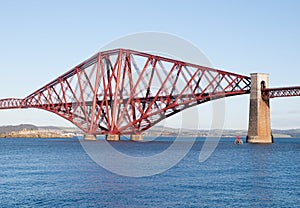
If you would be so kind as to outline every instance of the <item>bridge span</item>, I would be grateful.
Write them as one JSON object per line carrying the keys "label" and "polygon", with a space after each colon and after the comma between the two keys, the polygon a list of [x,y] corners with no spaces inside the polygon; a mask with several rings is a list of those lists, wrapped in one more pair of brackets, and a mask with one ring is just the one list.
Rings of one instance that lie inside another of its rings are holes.
{"label": "bridge span", "polygon": [[141,140],[143,132],[162,120],[186,109],[209,101],[226,97],[247,94],[251,92],[250,99],[250,109],[248,137],[247,141],[253,143],[272,143],[272,137],[270,123],[269,99],[274,97],[291,96],[299,96],[300,87],[275,89],[268,88],[268,74],[251,74],[251,77],[185,62],[151,54],[125,49],[114,49],[116,50],[103,51],[96,54],[31,94],[21,99],[12,98],[0,100],[0,109],[27,108],[36,108],[46,110],[56,114],[68,120],[81,129],[86,135],[85,139],[95,140],[97,135],[107,135],[107,140],[119,140],[120,135],[130,134],[133,140]]}

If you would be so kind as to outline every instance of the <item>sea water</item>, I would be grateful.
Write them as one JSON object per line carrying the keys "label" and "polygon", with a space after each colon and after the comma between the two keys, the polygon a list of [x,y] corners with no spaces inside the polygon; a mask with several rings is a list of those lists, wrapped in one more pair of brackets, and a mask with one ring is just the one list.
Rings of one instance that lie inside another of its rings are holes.
{"label": "sea water", "polygon": [[[0,207],[134,207],[138,208],[145,207],[228,207],[300,207],[300,139],[275,139],[275,144],[263,145],[255,145],[251,144],[235,145],[234,138],[227,138],[221,139],[212,155],[205,162],[199,163],[199,155],[205,139],[201,138],[197,139],[189,153],[177,165],[162,173],[152,176],[135,178],[122,176],[109,172],[93,161],[84,150],[79,140],[75,139],[0,139]],[[111,143],[114,148],[137,156],[143,152],[147,155],[152,155],[164,150],[172,144],[172,139],[161,138],[150,142],[136,142],[124,141]]]}

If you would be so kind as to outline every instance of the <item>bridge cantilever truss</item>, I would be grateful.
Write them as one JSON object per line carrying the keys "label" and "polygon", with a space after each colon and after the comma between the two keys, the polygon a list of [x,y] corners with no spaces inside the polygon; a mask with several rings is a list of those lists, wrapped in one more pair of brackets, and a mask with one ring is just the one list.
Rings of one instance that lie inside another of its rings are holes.
{"label": "bridge cantilever truss", "polygon": [[148,129],[160,121],[185,109],[211,100],[225,97],[250,93],[251,83],[250,77],[245,76],[188,63],[155,55],[124,49],[118,49],[100,52],[23,99],[8,99],[0,100],[0,109],[17,108],[34,108],[43,109],[55,113],[71,122],[88,134],[125,134],[138,133]]}

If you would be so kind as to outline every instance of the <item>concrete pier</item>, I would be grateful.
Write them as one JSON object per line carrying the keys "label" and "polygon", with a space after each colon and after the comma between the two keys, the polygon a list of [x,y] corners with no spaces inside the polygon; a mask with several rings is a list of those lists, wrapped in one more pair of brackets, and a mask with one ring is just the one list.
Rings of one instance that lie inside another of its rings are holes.
{"label": "concrete pier", "polygon": [[87,134],[85,135],[84,136],[84,140],[89,141],[96,141],[96,135],[91,134]]}
{"label": "concrete pier", "polygon": [[130,140],[133,141],[143,141],[143,137],[142,134],[133,134],[130,136]]}
{"label": "concrete pier", "polygon": [[120,135],[114,134],[110,134],[106,135],[106,140],[109,141],[119,141],[120,139]]}
{"label": "concrete pier", "polygon": [[252,73],[251,76],[251,84],[250,103],[249,118],[248,135],[246,141],[249,143],[272,143],[273,141],[270,123],[270,106],[268,98],[262,98],[261,89],[264,88],[268,88],[269,84],[269,75],[261,73]]}

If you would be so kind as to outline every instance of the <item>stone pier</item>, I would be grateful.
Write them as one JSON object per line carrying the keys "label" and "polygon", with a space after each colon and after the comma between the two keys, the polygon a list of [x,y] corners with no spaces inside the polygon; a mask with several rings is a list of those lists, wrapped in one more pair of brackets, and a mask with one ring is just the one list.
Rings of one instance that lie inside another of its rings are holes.
{"label": "stone pier", "polygon": [[262,98],[261,88],[268,88],[269,84],[269,75],[261,73],[252,73],[251,76],[251,84],[250,103],[249,118],[248,135],[246,141],[249,143],[272,143],[273,141],[270,123],[270,109],[269,98]]}
{"label": "stone pier", "polygon": [[106,135],[106,140],[109,141],[119,141],[120,139],[120,135],[114,134],[110,134]]}
{"label": "stone pier", "polygon": [[91,134],[87,134],[85,135],[84,136],[84,140],[89,141],[96,141],[96,135]]}
{"label": "stone pier", "polygon": [[143,137],[142,134],[133,134],[130,136],[130,140],[133,141],[143,141]]}

